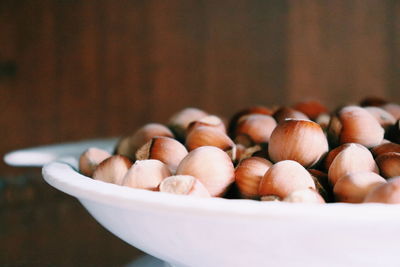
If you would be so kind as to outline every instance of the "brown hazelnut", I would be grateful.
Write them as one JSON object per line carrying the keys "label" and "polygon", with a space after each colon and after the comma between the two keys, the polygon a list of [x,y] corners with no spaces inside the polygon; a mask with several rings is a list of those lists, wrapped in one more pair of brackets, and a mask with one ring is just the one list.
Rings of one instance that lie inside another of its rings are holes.
{"label": "brown hazelnut", "polygon": [[108,152],[98,148],[93,147],[84,151],[81,155],[79,159],[79,171],[84,175],[90,177],[92,177],[93,173],[96,168],[102,161],[111,156]]}
{"label": "brown hazelnut", "polygon": [[359,143],[369,148],[377,145],[382,142],[384,134],[384,130],[376,119],[365,109],[357,106],[346,106],[339,111],[337,116],[332,117],[328,128],[328,132],[331,143],[334,146],[346,143]]}
{"label": "brown hazelnut", "polygon": [[328,150],[328,142],[321,128],[317,123],[307,120],[298,120],[290,119],[284,121],[277,126],[272,133],[270,139],[268,149],[270,159],[274,162],[277,162],[283,160],[294,160],[306,167],[310,167],[317,163],[320,159]]}
{"label": "brown hazelnut", "polygon": [[372,148],[371,151],[374,156],[375,157],[388,152],[395,152],[400,153],[400,144],[398,144],[391,142],[386,142]]}
{"label": "brown hazelnut", "polygon": [[330,181],[333,186],[338,179],[344,176],[352,173],[364,171],[371,172],[378,172],[378,168],[376,164],[370,151],[362,145],[354,143],[351,143],[344,149],[336,155],[329,168],[328,172],[328,176]]}
{"label": "brown hazelnut", "polygon": [[136,151],[136,159],[139,160],[154,159],[159,160],[165,164],[169,167],[172,173],[176,172],[177,167],[181,161],[188,153],[185,147],[179,142],[172,138],[168,137],[158,136],[159,137],[154,137],[140,148]]}
{"label": "brown hazelnut", "polygon": [[348,174],[338,179],[334,187],[334,192],[336,200],[343,202],[354,203],[361,203],[364,199],[367,194],[375,187],[386,182],[384,178],[377,174],[372,172],[357,172]]}
{"label": "brown hazelnut", "polygon": [[185,140],[186,134],[187,129],[190,123],[196,121],[200,120],[209,115],[204,111],[196,108],[190,107],[182,110],[173,115],[170,119],[168,124],[170,128],[171,128],[175,135],[178,140],[183,142]]}
{"label": "brown hazelnut", "polygon": [[92,175],[93,179],[98,180],[105,182],[112,183],[119,185],[121,185],[124,177],[128,170],[132,165],[132,163],[130,159],[124,156],[120,155],[114,155],[104,160],[97,166]]}
{"label": "brown hazelnut", "polygon": [[191,151],[199,147],[204,146],[214,146],[226,151],[232,150],[235,146],[234,142],[223,132],[213,127],[199,126],[189,132],[186,139],[186,146],[189,151]]}
{"label": "brown hazelnut", "polygon": [[352,143],[345,143],[329,151],[326,155],[323,161],[323,166],[326,171],[328,171],[330,166],[332,163],[334,159],[340,152],[349,147]]}
{"label": "brown hazelnut", "polygon": [[233,135],[236,128],[237,123],[239,119],[243,116],[253,114],[257,114],[272,115],[272,110],[266,107],[262,106],[255,106],[251,107],[241,110],[234,115],[233,116],[230,121],[229,123],[228,132],[231,135]]}
{"label": "brown hazelnut", "polygon": [[397,120],[399,120],[400,118],[400,105],[395,103],[388,103],[382,106],[381,107],[392,115]]}
{"label": "brown hazelnut", "polygon": [[388,152],[378,156],[376,159],[376,162],[379,168],[381,175],[385,177],[386,178],[390,178],[398,176],[400,176],[400,153],[396,152]]}
{"label": "brown hazelnut", "polygon": [[137,160],[131,167],[127,172],[122,181],[122,185],[134,188],[151,190],[154,191],[158,191],[158,187],[162,180],[172,175],[167,165],[158,160],[150,159],[148,160]]}
{"label": "brown hazelnut", "polygon": [[272,132],[277,124],[274,118],[268,115],[258,114],[253,114],[249,115],[243,116],[238,120],[235,132],[235,136],[248,136],[252,142],[252,143],[256,144],[263,143],[268,143]]}
{"label": "brown hazelnut", "polygon": [[314,100],[310,100],[306,101],[303,101],[298,103],[293,106],[294,109],[301,112],[307,116],[312,120],[314,120],[319,116],[322,114],[326,114],[329,113],[328,109],[318,101]]}
{"label": "brown hazelnut", "polygon": [[186,135],[188,135],[190,131],[196,128],[201,126],[205,126],[215,128],[219,130],[224,133],[226,133],[226,128],[224,123],[222,119],[217,116],[213,115],[209,115],[205,117],[204,117],[199,120],[194,121],[189,124],[186,131]]}
{"label": "brown hazelnut", "polygon": [[190,175],[196,177],[205,186],[212,196],[222,196],[226,191],[230,184],[234,183],[234,167],[229,155],[217,147],[211,146],[202,146],[193,150],[182,160],[177,169],[176,175]]}
{"label": "brown hazelnut", "polygon": [[276,163],[269,168],[261,180],[259,187],[259,195],[262,196],[272,195],[283,199],[288,196],[295,191],[302,190],[310,188],[315,189],[315,185],[314,181],[311,176],[304,167],[299,164],[298,162],[290,160],[285,160]]}
{"label": "brown hazelnut", "polygon": [[258,193],[259,185],[261,180],[268,169],[272,166],[271,162],[263,158],[257,157],[251,157],[241,161],[235,170],[235,181],[241,195],[245,198],[256,199],[260,197]]}
{"label": "brown hazelnut", "polygon": [[285,107],[281,107],[274,112],[273,116],[277,122],[278,124],[288,119],[294,119],[305,120],[309,120],[308,116],[301,112],[297,110],[291,108]]}
{"label": "brown hazelnut", "polygon": [[331,115],[323,113],[324,114],[320,114],[315,120],[315,122],[319,124],[324,131],[326,131],[329,125],[331,119]]}
{"label": "brown hazelnut", "polygon": [[400,202],[400,177],[395,177],[390,179],[389,179],[387,183],[383,184],[380,185],[372,189],[367,195],[364,200],[364,203],[373,202],[380,203],[395,204],[399,204]]}
{"label": "brown hazelnut", "polygon": [[135,133],[130,136],[125,137],[120,140],[116,148],[115,154],[122,155],[130,158],[135,161],[135,154],[138,148],[139,148],[154,137],[157,136],[164,136],[173,138],[174,136],[172,132],[165,126],[161,124],[155,123],[149,123],[138,129]]}
{"label": "brown hazelnut", "polygon": [[396,123],[396,119],[394,118],[392,114],[391,114],[385,110],[379,107],[364,107],[364,109],[368,111],[379,123],[384,129],[388,129],[390,126],[395,124]]}

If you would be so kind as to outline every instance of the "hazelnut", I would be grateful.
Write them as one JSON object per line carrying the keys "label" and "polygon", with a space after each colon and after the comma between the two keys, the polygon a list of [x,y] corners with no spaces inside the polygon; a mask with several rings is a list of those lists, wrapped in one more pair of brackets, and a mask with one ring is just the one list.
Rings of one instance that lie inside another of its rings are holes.
{"label": "hazelnut", "polygon": [[332,185],[334,185],[338,179],[348,174],[358,172],[364,171],[371,172],[378,172],[378,168],[376,164],[370,151],[362,145],[354,143],[351,143],[344,149],[336,155],[329,168],[328,173],[328,178]]}
{"label": "hazelnut", "polygon": [[218,129],[211,127],[203,126],[199,126],[189,132],[186,139],[186,146],[189,151],[191,151],[199,147],[204,146],[214,146],[226,151],[232,150],[235,146],[234,142],[224,133]]}
{"label": "hazelnut", "polygon": [[149,123],[138,129],[133,135],[122,138],[119,142],[116,148],[115,154],[123,155],[132,159],[135,160],[135,154],[138,148],[139,148],[154,137],[157,136],[164,136],[173,138],[174,136],[172,132],[165,126],[161,124],[155,123]]}
{"label": "hazelnut", "polygon": [[329,125],[331,118],[332,117],[328,114],[322,113],[324,114],[320,114],[315,120],[315,122],[319,124],[324,131],[326,131]]}
{"label": "hazelnut", "polygon": [[276,196],[283,199],[288,196],[295,191],[302,190],[310,188],[315,189],[315,184],[311,176],[304,167],[299,164],[298,162],[290,160],[285,160],[276,163],[269,168],[261,180],[259,187],[259,196],[265,196],[269,195]]}
{"label": "hazelnut", "polygon": [[370,190],[377,186],[387,182],[384,178],[377,174],[372,172],[357,172],[348,174],[338,179],[334,187],[334,192],[336,200],[343,202],[354,203],[361,203]]}
{"label": "hazelnut", "polygon": [[111,156],[109,152],[93,147],[88,149],[82,153],[79,159],[79,171],[84,175],[90,177],[92,177],[93,173],[96,168],[102,161]]}
{"label": "hazelnut", "polygon": [[399,204],[400,202],[400,177],[396,177],[389,179],[387,183],[382,184],[372,189],[367,195],[364,200],[364,203],[373,202],[381,203],[394,204]]}
{"label": "hazelnut", "polygon": [[127,172],[122,181],[122,185],[134,188],[151,190],[153,191],[157,191],[158,187],[162,180],[171,175],[171,173],[167,165],[158,160],[151,159],[147,160],[137,160],[131,167]]}
{"label": "hazelnut", "polygon": [[311,120],[315,120],[316,118],[322,114],[325,114],[329,113],[328,109],[318,101],[314,100],[310,100],[306,101],[303,101],[298,103],[293,106],[294,109],[301,112],[311,119]]}
{"label": "hazelnut", "polygon": [[286,197],[282,200],[285,202],[296,203],[308,203],[321,204],[325,203],[325,201],[319,193],[313,189],[308,188],[301,190],[295,191],[291,193]]}
{"label": "hazelnut", "polygon": [[329,137],[332,145],[335,146],[339,144],[350,143],[359,143],[369,148],[377,145],[382,142],[384,134],[384,130],[379,123],[368,111],[363,108],[355,106],[346,106],[339,111],[337,116],[332,117],[328,130]]}
{"label": "hazelnut", "polygon": [[345,143],[329,151],[326,155],[323,161],[323,166],[326,171],[328,171],[330,166],[332,163],[334,159],[340,152],[349,147],[352,143]]}
{"label": "hazelnut", "polygon": [[165,192],[174,194],[185,195],[189,195],[201,197],[211,197],[209,193],[202,183],[192,176],[188,175],[178,175],[172,176],[166,178],[160,183],[159,190],[161,192]]}
{"label": "hazelnut", "polygon": [[154,159],[159,160],[165,164],[169,167],[172,173],[174,173],[177,167],[180,162],[188,153],[185,147],[179,142],[173,138],[165,137],[159,136],[161,137],[154,137],[140,148],[136,151],[136,159],[139,160]]}
{"label": "hazelnut", "polygon": [[190,131],[198,127],[203,126],[212,127],[217,129],[224,133],[226,133],[226,128],[224,123],[220,117],[213,115],[209,115],[205,117],[204,117],[199,120],[194,121],[189,124],[187,128],[186,135],[188,135]]}
{"label": "hazelnut", "polygon": [[93,179],[98,180],[105,182],[112,183],[119,185],[121,184],[124,177],[128,170],[132,165],[132,163],[130,159],[124,156],[120,155],[114,155],[104,160],[97,166],[92,175]]}
{"label": "hazelnut", "polygon": [[243,116],[253,114],[257,114],[272,115],[272,110],[266,107],[262,106],[254,106],[242,110],[236,113],[231,119],[229,123],[228,132],[231,135],[233,135],[235,131],[237,124],[238,120]]}
{"label": "hazelnut", "polygon": [[235,132],[235,136],[244,135],[249,137],[253,143],[257,144],[262,143],[268,143],[272,132],[277,124],[274,118],[268,115],[256,114],[249,115],[243,116],[238,120]]}
{"label": "hazelnut", "polygon": [[379,168],[381,175],[385,177],[386,178],[390,178],[398,176],[400,176],[400,153],[396,152],[388,152],[378,156],[376,159],[376,162]]}
{"label": "hazelnut", "polygon": [[278,124],[288,119],[294,119],[305,120],[309,120],[308,116],[301,112],[291,108],[285,107],[281,107],[274,112],[273,117],[274,117]]}
{"label": "hazelnut", "polygon": [[316,164],[325,153],[328,152],[328,142],[320,126],[314,122],[306,120],[298,120],[290,119],[282,122],[275,128],[271,135],[268,148],[270,158],[274,163],[283,160],[294,160],[306,167],[310,167]]}
{"label": "hazelnut", "polygon": [[178,140],[183,142],[185,140],[186,132],[187,129],[190,123],[196,121],[200,120],[208,115],[207,113],[199,109],[191,107],[182,110],[173,115],[170,119],[168,124],[174,133],[177,139]]}
{"label": "hazelnut", "polygon": [[245,198],[255,199],[259,198],[258,190],[260,182],[267,170],[272,166],[271,162],[263,158],[257,157],[251,157],[241,161],[235,170],[235,181],[241,195]]}
{"label": "hazelnut", "polygon": [[395,152],[400,153],[400,144],[398,144],[391,142],[386,142],[372,148],[371,151],[374,156],[375,157],[388,152]]}
{"label": "hazelnut", "polygon": [[396,119],[393,116],[393,115],[381,108],[377,107],[364,107],[364,109],[368,111],[379,123],[384,129],[388,129],[390,126],[395,124],[396,123]]}
{"label": "hazelnut", "polygon": [[177,169],[176,175],[190,175],[196,177],[205,186],[212,196],[222,196],[226,191],[229,185],[233,183],[234,179],[234,167],[232,162],[227,153],[217,147],[209,146],[203,146],[193,150],[182,160]]}
{"label": "hazelnut", "polygon": [[382,108],[388,112],[397,120],[399,120],[400,118],[400,105],[398,104],[392,103],[388,103],[380,107]]}

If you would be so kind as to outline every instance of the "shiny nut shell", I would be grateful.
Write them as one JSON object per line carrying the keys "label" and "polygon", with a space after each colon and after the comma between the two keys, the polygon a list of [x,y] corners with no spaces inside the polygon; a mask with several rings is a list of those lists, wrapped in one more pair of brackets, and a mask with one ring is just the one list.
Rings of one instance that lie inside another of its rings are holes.
{"label": "shiny nut shell", "polygon": [[388,152],[383,154],[382,154],[376,158],[376,162],[379,168],[381,175],[385,177],[386,178],[390,178],[398,176],[400,176],[400,153],[394,152]]}
{"label": "shiny nut shell", "polygon": [[261,180],[265,174],[268,169],[272,166],[271,162],[263,158],[257,157],[251,157],[241,161],[235,170],[235,181],[241,195],[245,198],[255,199],[259,197],[258,191]]}
{"label": "shiny nut shell", "polygon": [[317,163],[320,159],[328,150],[328,142],[320,126],[314,122],[306,120],[286,120],[278,125],[271,134],[268,149],[270,159],[274,162],[278,162],[284,160],[293,160],[298,162],[305,167],[310,167]]}
{"label": "shiny nut shell", "polygon": [[173,138],[174,136],[172,132],[165,126],[161,124],[157,123],[149,123],[140,128],[133,134],[129,136],[122,138],[117,145],[115,153],[119,155],[123,155],[132,159],[133,161],[135,158],[135,154],[138,148],[139,148],[154,137],[157,136],[164,136]]}
{"label": "shiny nut shell", "polygon": [[375,187],[386,182],[384,178],[377,174],[372,172],[357,172],[355,173],[351,173],[340,178],[336,183],[334,187],[334,192],[336,200],[341,202],[356,203],[361,203],[364,199],[367,194]]}
{"label": "shiny nut shell", "polygon": [[334,185],[338,179],[342,177],[351,173],[359,172],[363,171],[372,172],[378,172],[378,168],[376,164],[370,151],[362,145],[354,143],[350,143],[349,146],[337,154],[329,168],[328,175],[330,182]]}
{"label": "shiny nut shell", "polygon": [[220,196],[224,194],[230,184],[234,183],[234,167],[232,162],[227,153],[217,147],[209,146],[202,146],[191,151],[182,161],[179,165],[176,174],[179,175],[190,175],[196,177],[205,186],[212,196]]}
{"label": "shiny nut shell", "polygon": [[92,177],[93,173],[96,168],[102,161],[111,156],[108,152],[98,148],[93,147],[84,151],[81,155],[79,159],[79,171],[84,175],[90,177]]}
{"label": "shiny nut shell", "polygon": [[219,148],[225,151],[230,150],[235,146],[234,142],[223,132],[213,127],[200,126],[190,131],[186,138],[186,142],[185,144],[188,150],[191,151],[199,147],[204,146],[214,146]]}
{"label": "shiny nut shell", "polygon": [[190,123],[194,121],[200,120],[208,115],[206,112],[197,108],[192,107],[188,107],[181,110],[173,115],[170,119],[168,124],[169,126],[173,131],[179,141],[184,141],[186,135],[186,131]]}
{"label": "shiny nut shell", "polygon": [[376,187],[369,192],[365,198],[364,203],[373,202],[379,203],[396,204],[400,204],[400,177],[394,177],[394,178],[387,180],[389,181],[385,184],[380,185]]}
{"label": "shiny nut shell", "polygon": [[391,142],[387,142],[374,147],[371,150],[371,151],[375,158],[376,157],[382,154],[389,152],[395,152],[400,153],[400,144],[398,144]]}
{"label": "shiny nut shell", "polygon": [[274,112],[273,116],[277,122],[278,123],[280,123],[288,119],[294,119],[305,120],[309,120],[309,117],[303,113],[297,110],[287,107],[281,107]]}
{"label": "shiny nut shell", "polygon": [[93,173],[93,179],[98,180],[105,182],[112,183],[120,185],[122,182],[124,177],[128,170],[132,165],[132,163],[130,159],[124,156],[119,155],[115,155],[106,159],[99,164]]}
{"label": "shiny nut shell", "polygon": [[379,123],[369,112],[364,109],[360,107],[354,106],[347,106],[342,109],[339,113],[339,118],[342,125],[339,138],[340,144],[347,143],[358,143],[363,145],[369,148],[378,145],[382,142],[384,135],[384,130]]}
{"label": "shiny nut shell", "polygon": [[235,136],[242,135],[247,135],[252,141],[252,142],[257,144],[262,143],[268,143],[272,132],[277,124],[275,120],[272,116],[260,114],[250,114],[252,115],[247,115],[240,118],[237,124],[235,131]]}
{"label": "shiny nut shell", "polygon": [[166,137],[154,137],[140,148],[136,152],[136,160],[154,159],[159,160],[168,166],[173,173],[176,171],[177,167],[181,161],[188,153],[185,147],[179,142],[172,138]]}
{"label": "shiny nut shell", "polygon": [[228,132],[231,136],[233,134],[236,128],[238,120],[243,116],[249,115],[252,114],[257,114],[272,115],[272,110],[266,107],[262,106],[254,106],[241,110],[234,114],[229,123]]}
{"label": "shiny nut shell", "polygon": [[364,107],[364,109],[368,111],[379,123],[384,129],[386,129],[392,125],[396,124],[396,120],[393,115],[388,112],[385,110],[379,107]]}
{"label": "shiny nut shell", "polygon": [[123,179],[122,185],[134,188],[151,190],[153,191],[157,191],[158,187],[162,180],[167,177],[172,175],[169,169],[165,164],[158,160],[148,159],[150,160],[137,160],[131,167],[126,174]]}
{"label": "shiny nut shell", "polygon": [[310,118],[310,119],[315,120],[318,116],[322,114],[326,114],[329,112],[327,108],[318,101],[314,100],[310,100],[306,101],[303,101],[298,103],[293,106],[294,109],[301,112]]}
{"label": "shiny nut shell", "polygon": [[259,195],[262,196],[272,195],[283,199],[295,191],[302,190],[310,188],[315,189],[315,185],[314,181],[311,176],[304,167],[295,161],[289,160],[285,160],[277,163],[270,167],[263,177],[260,183],[259,190]]}

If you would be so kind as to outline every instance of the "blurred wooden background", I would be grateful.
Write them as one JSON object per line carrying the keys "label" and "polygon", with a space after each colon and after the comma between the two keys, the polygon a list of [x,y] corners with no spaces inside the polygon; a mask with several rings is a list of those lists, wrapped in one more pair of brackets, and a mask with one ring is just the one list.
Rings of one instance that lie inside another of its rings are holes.
{"label": "blurred wooden background", "polygon": [[[400,102],[400,0],[331,0],[292,0],[192,1],[186,0],[112,1],[46,0],[30,1],[0,0],[0,123],[1,127],[0,154],[23,147],[98,137],[117,136],[130,132],[143,123],[152,121],[165,122],[171,114],[186,106],[196,106],[213,113],[229,116],[237,109],[254,104],[290,104],[305,98],[319,99],[330,107],[346,102],[354,102],[367,95],[383,96],[396,102]],[[19,171],[0,163],[3,185],[0,189],[4,206],[15,207],[4,192],[11,190],[10,195],[18,195],[20,188],[8,180],[10,175],[19,175],[26,171]],[[81,218],[82,208],[61,193],[55,193],[69,209],[68,215]],[[93,240],[112,238],[96,225]],[[0,211],[0,221],[12,223],[6,215],[7,208]],[[9,235],[7,240],[24,239],[24,235]],[[80,221],[82,225],[94,223],[88,216]],[[28,210],[29,199],[18,204]],[[82,249],[82,242],[76,240],[71,244]],[[123,253],[131,253],[130,249],[121,244]],[[31,191],[29,181],[21,186]],[[38,202],[36,208],[45,204],[45,198]],[[108,261],[88,261],[88,265]],[[51,190],[47,185],[41,185],[44,191]],[[14,246],[16,251],[14,257],[18,257],[18,246]],[[33,171],[37,177],[40,171]]]}

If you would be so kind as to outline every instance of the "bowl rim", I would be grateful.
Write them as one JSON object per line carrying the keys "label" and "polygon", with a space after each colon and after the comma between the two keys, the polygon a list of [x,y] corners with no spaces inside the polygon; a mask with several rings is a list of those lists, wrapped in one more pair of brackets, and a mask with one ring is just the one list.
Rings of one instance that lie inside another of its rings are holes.
{"label": "bowl rim", "polygon": [[253,200],[241,199],[203,198],[165,193],[132,188],[104,182],[92,179],[81,174],[75,169],[77,162],[76,157],[48,163],[43,167],[42,174],[47,183],[59,190],[82,200],[86,200],[119,208],[134,210],[144,210],[148,212],[155,212],[178,213],[193,216],[232,217],[244,219],[269,219],[273,218],[303,220],[324,220],[353,221],[362,222],[366,220],[371,221],[379,221],[391,219],[400,220],[400,204],[388,204],[372,203],[358,204],[338,203],[316,204],[274,202],[265,202]]}

